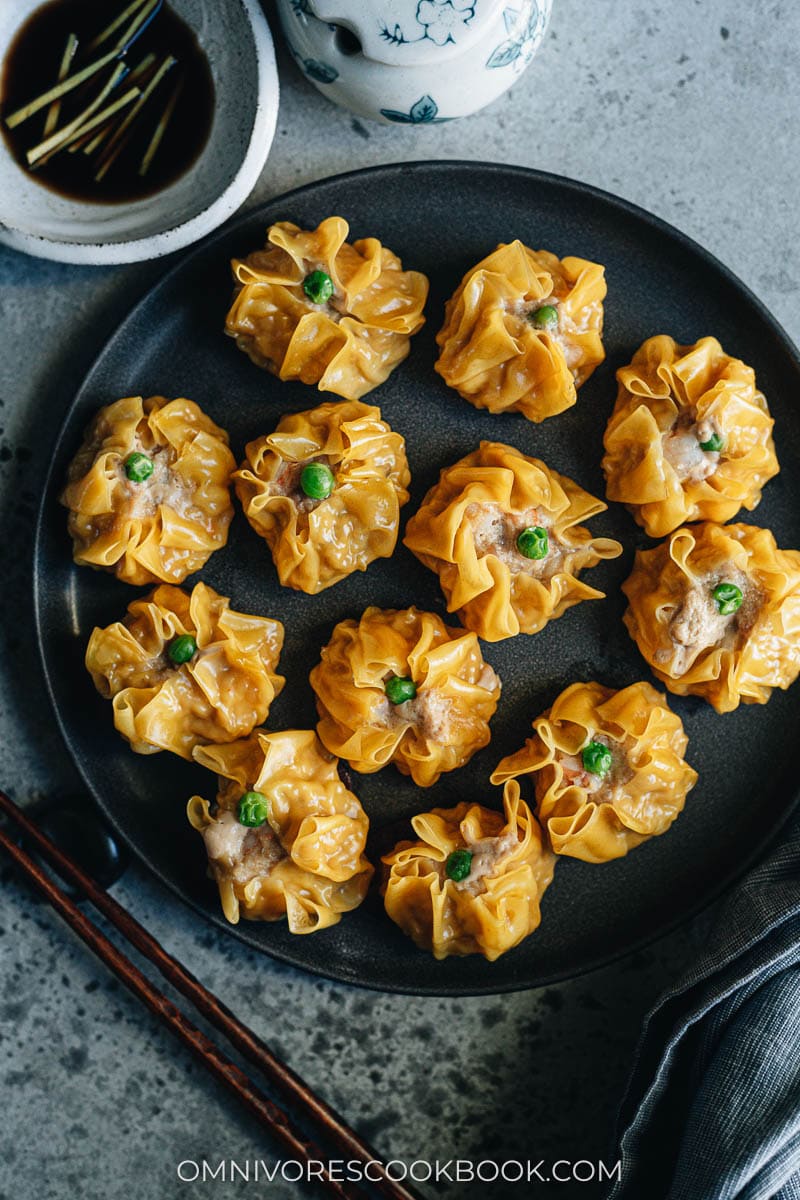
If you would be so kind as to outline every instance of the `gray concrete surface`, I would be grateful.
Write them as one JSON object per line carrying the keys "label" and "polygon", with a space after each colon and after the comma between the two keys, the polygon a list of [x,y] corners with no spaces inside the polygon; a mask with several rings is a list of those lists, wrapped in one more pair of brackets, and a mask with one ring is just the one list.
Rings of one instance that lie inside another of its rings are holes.
{"label": "gray concrete surface", "polygon": [[[795,215],[800,184],[800,10],[795,4],[736,0],[657,0],[633,4],[557,0],[551,32],[538,59],[513,92],[472,120],[424,129],[368,126],[329,106],[281,52],[282,101],[276,140],[252,204],[298,184],[355,166],[413,158],[476,158],[532,165],[593,183],[640,203],[700,240],[753,287],[796,339],[800,337],[800,269]],[[643,1013],[703,938],[703,921],[612,967],[543,991],[458,1001],[376,995],[329,984],[282,967],[203,925],[134,864],[114,894],[387,1156],[398,1158],[602,1158]],[[0,896],[0,1200],[168,1200],[187,1196],[291,1198],[305,1193],[295,1184],[180,1183],[175,1172],[180,1160],[276,1159],[277,1149],[98,965],[10,871],[3,868]],[[95,270],[49,264],[1,250],[0,260],[0,473],[4,586],[0,763],[1,784],[20,800],[76,787],[74,771],[52,725],[25,616],[30,601],[29,550],[33,511],[50,441],[82,373],[129,306],[165,268],[163,263]],[[424,1196],[521,1196],[521,1186],[419,1186]],[[599,1188],[587,1185],[534,1185],[533,1195],[589,1197]]]}

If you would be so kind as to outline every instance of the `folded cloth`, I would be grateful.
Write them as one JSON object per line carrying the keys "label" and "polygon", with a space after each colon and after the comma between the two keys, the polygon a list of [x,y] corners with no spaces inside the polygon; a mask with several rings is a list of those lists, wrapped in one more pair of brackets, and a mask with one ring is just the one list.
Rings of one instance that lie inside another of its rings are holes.
{"label": "folded cloth", "polygon": [[768,855],[721,905],[704,953],[648,1014],[618,1117],[612,1160],[621,1164],[606,1200],[800,1200],[800,819],[794,818]]}

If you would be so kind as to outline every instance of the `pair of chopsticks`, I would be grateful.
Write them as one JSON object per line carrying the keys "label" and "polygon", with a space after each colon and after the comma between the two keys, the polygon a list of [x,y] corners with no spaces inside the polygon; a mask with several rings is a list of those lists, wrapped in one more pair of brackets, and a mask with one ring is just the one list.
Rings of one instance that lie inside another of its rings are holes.
{"label": "pair of chopsticks", "polygon": [[[282,1098],[315,1125],[342,1158],[371,1164],[369,1178],[373,1189],[388,1200],[417,1200],[414,1193],[385,1173],[375,1152],[355,1132],[212,993],[203,986],[179,961],[167,953],[145,928],[49,839],[4,793],[0,791],[0,809],[68,884],[80,891],[141,954],[156,966],[161,975],[268,1080]],[[0,844],[30,881],[74,931],[113,972],[205,1066],[209,1073],[231,1090],[254,1117],[299,1161],[323,1163],[330,1157],[300,1131],[290,1116],[258,1088],[244,1071],[228,1058],[127,956],[112,943],[30,855],[0,825]],[[318,1177],[331,1195],[343,1200],[355,1200],[365,1194],[350,1184],[342,1184],[324,1169]]]}

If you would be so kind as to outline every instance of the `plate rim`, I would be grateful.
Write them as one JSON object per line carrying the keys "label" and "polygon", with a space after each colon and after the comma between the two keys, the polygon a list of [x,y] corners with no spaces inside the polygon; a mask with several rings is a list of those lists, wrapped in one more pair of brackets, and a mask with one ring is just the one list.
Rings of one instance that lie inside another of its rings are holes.
{"label": "plate rim", "polygon": [[37,509],[33,543],[32,591],[37,653],[49,700],[64,746],[83,783],[107,823],[139,863],[171,894],[204,920],[280,964],[338,986],[349,986],[379,993],[448,998],[501,995],[540,988],[578,978],[612,965],[657,943],[708,910],[741,881],[775,843],[800,804],[800,787],[778,823],[751,846],[747,854],[700,900],[669,921],[627,945],[582,961],[576,969],[557,970],[539,976],[535,982],[511,978],[494,985],[437,985],[381,984],[326,970],[280,948],[268,947],[250,933],[248,920],[231,926],[220,912],[206,908],[182,892],[180,886],[152,864],[116,822],[103,800],[102,793],[85,771],[80,755],[72,743],[67,723],[57,703],[45,649],[40,593],[41,568],[40,553],[50,512],[56,458],[77,399],[88,379],[95,373],[121,328],[137,314],[158,290],[166,287],[187,263],[276,205],[288,204],[323,185],[336,185],[371,176],[419,169],[444,174],[456,168],[541,182],[603,201],[681,244],[683,248],[711,266],[757,309],[800,373],[800,350],[772,312],[728,265],[676,226],[635,203],[585,181],[521,165],[458,158],[429,160],[417,159],[376,164],[316,179],[266,199],[243,211],[185,250],[153,283],[149,284],[96,352],[70,400],[51,443],[47,471]]}

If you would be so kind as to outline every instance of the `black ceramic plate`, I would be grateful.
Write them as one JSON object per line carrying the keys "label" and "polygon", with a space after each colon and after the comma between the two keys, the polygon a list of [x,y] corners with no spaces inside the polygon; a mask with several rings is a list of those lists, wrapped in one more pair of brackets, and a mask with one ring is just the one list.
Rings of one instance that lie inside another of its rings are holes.
{"label": "black ceramic plate", "polygon": [[[133,754],[112,727],[110,706],[96,694],[81,662],[91,627],[120,618],[137,591],[110,576],[73,566],[58,492],[85,425],[98,407],[128,394],[189,395],[230,432],[237,457],[247,441],[273,428],[281,414],[332,398],[300,384],[281,383],[255,367],[221,331],[231,292],[229,259],[263,244],[265,226],[284,218],[306,227],[333,213],[347,217],[354,238],[373,234],[432,280],[426,327],[413,341],[410,357],[369,399],[406,438],[413,479],[409,515],[442,468],[487,438],[509,442],[603,496],[600,441],[615,395],[614,372],[647,336],[666,331],[685,344],[714,333],[728,350],[754,365],[775,417],[782,474],[770,484],[754,519],[774,530],[781,547],[800,546],[800,370],[796,351],[768,313],[730,273],[698,246],[645,212],[586,186],[529,170],[472,163],[419,163],[367,169],[304,187],[242,219],[186,256],[133,310],[101,354],[76,398],[60,436],[43,502],[36,552],[36,607],[45,670],[64,737],[87,784],[119,833],[163,881],[207,918],[223,925],[215,888],[206,877],[203,843],[185,821],[184,802],[195,790],[213,795],[213,777],[167,753],[147,758]],[[688,757],[701,778],[676,826],[619,861],[597,867],[564,858],[545,897],[540,930],[493,965],[476,956],[439,963],[413,946],[386,917],[376,893],[332,930],[293,938],[282,924],[242,923],[231,932],[277,958],[336,979],[383,989],[436,994],[490,993],[532,986],[587,970],[652,939],[697,910],[733,881],[779,828],[796,800],[796,788],[783,785],[797,750],[787,733],[800,719],[800,687],[722,717],[701,700],[671,700],[690,734]],[[467,268],[499,243],[510,239],[603,262],[607,269],[606,361],[582,389],[576,407],[537,426],[518,415],[490,415],[461,400],[432,370],[444,303]],[[371,822],[372,860],[407,831],[410,814],[467,798],[498,807],[499,793],[487,780],[499,758],[522,744],[533,720],[573,680],[597,679],[616,688],[650,676],[621,622],[624,603],[619,589],[644,538],[628,514],[617,505],[591,523],[594,532],[622,540],[626,554],[588,575],[609,597],[577,606],[539,634],[483,647],[504,682],[490,746],[431,790],[418,789],[392,767],[354,782]],[[405,548],[314,598],[279,587],[267,548],[238,512],[227,547],[213,556],[201,576],[242,610],[278,616],[287,628],[280,669],[289,682],[269,715],[272,728],[313,726],[316,714],[307,676],[336,621],[359,614],[367,604],[444,611],[436,579]]]}

